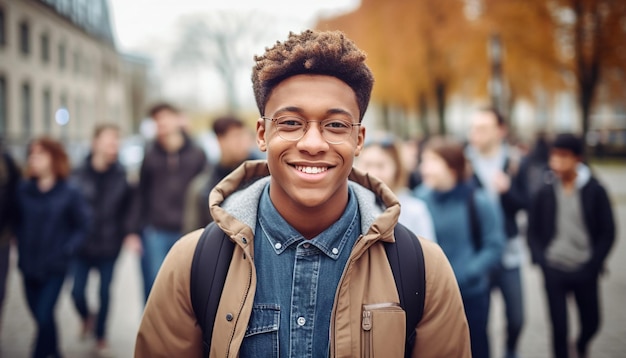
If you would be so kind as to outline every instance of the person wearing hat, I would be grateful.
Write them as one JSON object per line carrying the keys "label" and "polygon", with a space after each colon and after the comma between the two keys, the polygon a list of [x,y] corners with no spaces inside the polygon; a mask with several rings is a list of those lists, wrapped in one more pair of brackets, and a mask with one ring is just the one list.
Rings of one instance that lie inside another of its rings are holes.
{"label": "person wearing hat", "polygon": [[569,357],[567,303],[567,296],[572,293],[575,297],[580,320],[580,333],[575,343],[575,349],[579,358],[588,356],[590,341],[599,330],[600,322],[598,283],[605,261],[615,239],[615,225],[611,206],[606,190],[592,174],[591,169],[582,162],[583,150],[583,140],[571,133],[557,135],[550,151],[549,164],[553,176],[539,190],[533,199],[529,213],[528,240],[533,261],[541,267],[544,277],[544,281],[552,328],[553,357],[564,358]]}

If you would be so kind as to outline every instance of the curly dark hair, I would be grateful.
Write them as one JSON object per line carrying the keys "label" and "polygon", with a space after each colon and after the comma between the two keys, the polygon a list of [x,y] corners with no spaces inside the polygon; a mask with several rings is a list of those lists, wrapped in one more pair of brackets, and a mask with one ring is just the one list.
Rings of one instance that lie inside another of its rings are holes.
{"label": "curly dark hair", "polygon": [[361,120],[368,106],[374,80],[372,73],[365,63],[366,55],[349,39],[341,31],[319,31],[307,30],[299,34],[290,33],[288,39],[282,43],[278,41],[272,48],[267,48],[263,55],[253,57],[256,63],[252,72],[253,89],[257,105],[261,115],[265,115],[265,106],[274,87],[284,80],[295,75],[306,74],[326,75],[335,77],[341,80],[351,87],[355,93]]}

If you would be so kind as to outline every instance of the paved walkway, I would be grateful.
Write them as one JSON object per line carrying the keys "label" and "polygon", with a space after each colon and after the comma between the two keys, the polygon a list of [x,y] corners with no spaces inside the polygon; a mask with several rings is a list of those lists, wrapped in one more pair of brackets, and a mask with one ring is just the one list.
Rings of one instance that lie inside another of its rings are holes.
{"label": "paved walkway", "polygon": [[[626,296],[626,229],[618,227],[618,239],[609,260],[609,275],[601,283],[603,320],[602,330],[592,346],[590,356],[596,358],[609,358],[626,357],[626,310],[621,302]],[[141,281],[138,259],[128,252],[122,252],[116,268],[112,293],[109,328],[109,336],[113,350],[117,357],[132,357],[135,334],[140,320],[142,306]],[[33,323],[24,301],[21,278],[15,266],[15,254],[12,265],[0,334],[0,357],[7,358],[28,357],[34,333]],[[524,267],[526,310],[526,324],[520,343],[521,358],[549,358],[549,332],[546,307],[540,274],[537,269],[528,265]],[[66,285],[59,301],[56,312],[60,333],[61,348],[66,357],[93,357],[93,340],[80,341],[78,337],[80,323],[71,303],[68,284]],[[610,190],[615,210],[616,221],[626,223],[626,167],[605,167],[597,168],[597,174]],[[500,297],[496,295],[493,300],[490,326],[492,341],[492,356],[498,358],[502,357],[503,334],[502,305]],[[96,302],[97,276],[89,288],[89,302]],[[577,327],[576,316],[571,312],[572,328]]]}

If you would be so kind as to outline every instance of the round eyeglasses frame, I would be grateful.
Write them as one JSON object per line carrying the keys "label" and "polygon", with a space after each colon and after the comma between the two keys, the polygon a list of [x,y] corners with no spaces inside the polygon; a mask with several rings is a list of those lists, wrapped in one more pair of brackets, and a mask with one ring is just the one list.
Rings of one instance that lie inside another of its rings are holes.
{"label": "round eyeglasses frame", "polygon": [[[320,120],[307,120],[301,117],[293,115],[286,115],[273,118],[263,116],[262,119],[272,121],[276,126],[279,137],[287,141],[297,141],[302,139],[310,127],[310,122],[316,122],[320,124],[320,129],[322,136],[327,143],[332,144],[341,144],[347,139],[348,139],[354,127],[361,126],[361,123],[355,123],[344,120],[330,119]],[[277,124],[279,119],[291,118],[303,121],[305,124],[297,137],[291,137],[286,133],[292,133],[281,129],[280,125]],[[340,140],[329,140],[327,137],[327,133],[332,133],[328,130],[324,130],[324,124],[326,124],[339,121],[348,126],[350,126],[350,130],[343,134],[344,137]]]}

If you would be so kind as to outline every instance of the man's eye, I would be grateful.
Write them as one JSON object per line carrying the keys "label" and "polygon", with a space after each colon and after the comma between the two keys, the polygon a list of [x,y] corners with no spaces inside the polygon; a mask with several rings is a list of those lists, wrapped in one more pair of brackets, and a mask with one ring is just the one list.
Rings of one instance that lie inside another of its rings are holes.
{"label": "man's eye", "polygon": [[298,128],[304,126],[304,121],[301,119],[294,117],[286,117],[282,118],[278,118],[277,121],[277,125],[283,127]]}
{"label": "man's eye", "polygon": [[324,123],[324,128],[331,129],[347,129],[351,127],[351,123],[343,120],[329,120]]}

